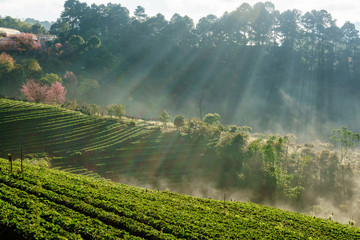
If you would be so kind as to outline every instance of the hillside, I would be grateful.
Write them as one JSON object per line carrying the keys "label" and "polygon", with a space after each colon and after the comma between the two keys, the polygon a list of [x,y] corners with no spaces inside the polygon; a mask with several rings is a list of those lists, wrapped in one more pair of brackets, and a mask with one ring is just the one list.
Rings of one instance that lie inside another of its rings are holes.
{"label": "hillside", "polygon": [[[326,218],[331,215],[334,220],[344,223],[354,221],[356,225],[360,222],[360,217],[353,214],[354,209],[359,209],[357,180],[359,176],[360,168],[358,161],[359,152],[351,148],[344,156],[338,146],[326,143],[311,143],[299,144],[294,141],[295,136],[288,135],[284,136],[250,133],[248,127],[212,125],[195,118],[187,120],[182,131],[163,131],[153,122],[137,120],[135,126],[126,118],[120,121],[110,117],[91,116],[55,106],[0,99],[0,157],[6,158],[7,154],[11,153],[15,159],[20,159],[20,148],[23,147],[24,158],[45,163],[52,168],[78,174],[107,179],[130,185],[160,190],[170,190],[178,193],[207,198],[223,199],[223,192],[227,192],[227,199],[231,199],[275,206],[286,206],[296,211]],[[354,134],[346,128],[338,129],[337,134]]]}
{"label": "hillside", "polygon": [[360,239],[360,229],[351,226],[287,211],[244,202],[231,202],[197,198],[164,191],[158,191],[138,188],[94,178],[82,176],[28,164],[24,164],[24,172],[20,174],[20,163],[16,160],[12,174],[7,160],[0,159],[1,168],[0,181],[0,204],[2,211],[0,218],[1,233],[1,239],[153,239],[227,239],[232,238],[245,239],[287,239],[291,238],[312,239]]}
{"label": "hillside", "polygon": [[195,163],[192,159],[199,157],[203,152],[201,144],[191,144],[179,134],[173,132],[161,133],[158,127],[152,123],[138,120],[135,127],[130,126],[125,119],[121,124],[114,119],[89,116],[81,113],[50,105],[31,103],[0,99],[0,143],[0,156],[6,156],[10,152],[16,157],[20,157],[20,150],[23,146],[25,158],[40,157],[50,159],[52,166],[66,171],[88,175],[98,175],[117,181],[121,175],[126,174],[146,183],[161,176],[175,180],[178,180],[191,172]]}

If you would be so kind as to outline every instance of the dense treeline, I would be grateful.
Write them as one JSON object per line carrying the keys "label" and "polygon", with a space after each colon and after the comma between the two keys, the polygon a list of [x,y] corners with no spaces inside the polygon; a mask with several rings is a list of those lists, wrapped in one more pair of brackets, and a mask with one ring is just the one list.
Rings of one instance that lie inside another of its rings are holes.
{"label": "dense treeline", "polygon": [[[209,124],[198,119],[194,118],[189,120],[183,130],[190,142],[202,142],[204,147],[204,157],[200,159],[202,178],[216,182],[218,188],[233,191],[246,190],[252,194],[251,201],[273,204],[282,204],[286,203],[299,210],[306,210],[310,212],[311,207],[320,204],[319,199],[323,198],[345,212],[350,211],[349,207],[357,195],[356,181],[358,174],[358,168],[354,156],[348,155],[349,150],[359,139],[359,135],[351,132],[345,127],[335,130],[330,134],[333,144],[322,144],[316,143],[296,144],[294,135],[281,136],[261,134],[250,134],[251,128],[247,127],[225,126],[218,124]],[[321,205],[319,209],[325,210],[329,206]],[[352,206],[357,208],[356,204]]]}
{"label": "dense treeline", "polygon": [[[82,101],[91,95],[91,100],[102,104],[120,101],[129,107],[133,114],[153,116],[155,111],[165,107],[173,112],[182,112],[189,116],[199,113],[200,101],[207,112],[219,112],[225,122],[243,123],[261,129],[284,130],[298,132],[308,132],[310,123],[320,132],[328,132],[329,127],[327,123],[345,122],[349,126],[358,129],[353,121],[359,99],[357,92],[360,61],[359,36],[354,24],[347,22],[340,27],[336,25],[336,21],[326,10],[315,10],[303,13],[296,9],[279,12],[271,2],[257,3],[252,6],[245,2],[232,12],[226,12],[220,17],[209,15],[200,19],[196,26],[191,18],[174,14],[169,21],[160,13],[155,16],[148,16],[143,7],[139,6],[131,17],[129,10],[119,4],[91,5],[75,0],[67,0],[60,18],[52,26],[50,32],[59,36],[58,43],[49,46],[47,58],[42,55],[37,57],[41,66],[48,71],[62,75],[67,71],[71,71],[84,80],[83,88],[89,83],[92,90],[82,96]],[[146,112],[147,108],[154,109],[152,113]]]}
{"label": "dense treeline", "polygon": [[[339,28],[330,14],[324,10],[302,13],[297,10],[290,10],[280,13],[271,2],[258,3],[253,6],[245,3],[235,10],[218,18],[212,15],[200,19],[197,25],[189,17],[176,14],[168,21],[161,14],[151,17],[146,15],[144,8],[138,7],[131,18],[127,9],[118,4],[92,5],[71,0],[66,2],[61,17],[52,27],[51,32],[58,35],[65,41],[74,34],[86,39],[95,34],[101,38],[102,46],[98,51],[88,53],[92,55],[75,59],[88,71],[97,74],[104,86],[118,84],[124,89],[129,90],[135,99],[157,101],[152,97],[162,93],[169,94],[165,98],[170,98],[169,107],[185,111],[190,101],[199,99],[202,94],[211,110],[217,110],[227,122],[234,119],[248,122],[257,118],[258,114],[262,112],[262,118],[257,124],[265,128],[272,127],[278,121],[287,129],[301,128],[317,114],[316,120],[342,120],[347,113],[338,103],[344,94],[352,100],[358,100],[356,95],[359,60],[359,37],[354,25],[348,22]],[[304,120],[297,122],[299,117]]]}

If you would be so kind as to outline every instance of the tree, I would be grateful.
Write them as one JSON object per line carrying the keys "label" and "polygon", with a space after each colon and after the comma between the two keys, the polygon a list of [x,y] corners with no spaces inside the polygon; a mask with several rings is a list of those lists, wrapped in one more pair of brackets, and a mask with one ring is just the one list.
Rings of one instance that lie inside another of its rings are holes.
{"label": "tree", "polygon": [[31,30],[32,33],[37,34],[44,34],[46,31],[44,27],[43,26],[42,27],[40,23],[34,23],[36,24],[32,25]]}
{"label": "tree", "polygon": [[64,84],[68,90],[68,97],[72,98],[76,97],[76,90],[78,83],[78,79],[76,75],[72,72],[67,70],[63,77],[64,79]]}
{"label": "tree", "polygon": [[66,73],[64,75],[64,79],[72,83],[75,82],[77,82],[77,77],[74,73],[70,71],[66,71]]}
{"label": "tree", "polygon": [[203,122],[207,123],[211,125],[215,125],[214,126],[221,124],[220,123],[221,116],[219,114],[215,113],[209,113],[205,115],[203,119]]}
{"label": "tree", "polygon": [[77,95],[80,96],[84,96],[88,94],[92,92],[91,91],[95,90],[100,88],[99,82],[97,80],[93,79],[90,79],[86,78],[81,80],[77,89]]}
{"label": "tree", "polygon": [[61,104],[65,102],[66,89],[63,87],[61,83],[57,82],[53,82],[50,87],[46,94],[45,102],[49,104]]}
{"label": "tree", "polygon": [[60,84],[62,83],[56,82],[52,83],[50,87],[44,84],[39,83],[32,79],[23,84],[21,89],[20,90],[26,97],[28,101],[40,102],[44,102],[50,104],[60,104],[64,102],[65,100],[66,91],[65,88]]}
{"label": "tree", "polygon": [[86,44],[84,40],[81,36],[76,35],[72,35],[68,40],[68,42],[71,46],[72,50],[76,53],[77,53],[81,54],[85,48]]}
{"label": "tree", "polygon": [[88,115],[93,115],[98,114],[100,110],[100,106],[99,106],[96,104],[86,104],[86,103],[79,108],[80,112],[81,112]]}
{"label": "tree", "polygon": [[360,134],[351,132],[346,126],[344,126],[340,129],[333,129],[330,134],[330,139],[334,144],[339,143],[340,147],[341,156],[340,158],[342,162],[345,157],[346,157],[349,148],[354,146],[355,141],[360,141]]}
{"label": "tree", "polygon": [[204,92],[200,97],[198,101],[197,100],[197,105],[200,119],[204,118],[203,117],[204,103]]}
{"label": "tree", "polygon": [[234,185],[240,180],[239,175],[242,171],[244,158],[244,151],[243,147],[245,146],[248,137],[248,133],[229,133],[223,132],[215,146],[215,149],[217,154],[221,160],[222,165],[220,183],[223,187]]}
{"label": "tree", "polygon": [[22,66],[24,76],[22,76],[26,79],[35,79],[37,80],[41,78],[42,73],[42,69],[38,61],[34,59],[29,59],[31,60],[27,60]]}
{"label": "tree", "polygon": [[13,69],[15,64],[15,60],[9,55],[5,53],[1,53],[0,56],[0,78],[1,80],[1,76],[7,74]]}
{"label": "tree", "polygon": [[174,121],[174,125],[179,129],[181,129],[185,124],[185,117],[182,115],[177,115],[176,117],[175,115]]}
{"label": "tree", "polygon": [[26,97],[28,101],[33,101],[38,103],[40,102],[44,102],[47,96],[48,86],[44,85],[40,85],[42,84],[36,82],[32,79],[28,81],[27,80],[26,84],[23,84],[21,89],[20,90]]}
{"label": "tree", "polygon": [[137,20],[141,22],[145,21],[147,18],[147,14],[145,13],[145,9],[141,6],[137,6],[137,7],[134,12],[134,15]]}
{"label": "tree", "polygon": [[34,50],[38,50],[42,48],[41,47],[40,43],[36,41],[33,34],[27,33],[21,33],[12,37],[13,41],[16,43],[13,50],[20,52],[26,52]]}
{"label": "tree", "polygon": [[288,51],[292,51],[295,41],[298,40],[299,30],[299,26],[300,18],[301,14],[299,10],[288,10],[284,12],[279,16],[279,25],[278,30],[281,35],[281,39],[283,46],[287,48]]}
{"label": "tree", "polygon": [[101,42],[100,38],[95,35],[92,36],[87,40],[86,45],[86,50],[98,48],[101,46]]}
{"label": "tree", "polygon": [[164,109],[162,113],[160,114],[159,118],[161,122],[162,122],[165,129],[167,128],[167,124],[170,120],[171,116],[169,115],[165,109]]}
{"label": "tree", "polygon": [[62,83],[62,79],[56,74],[55,73],[52,73],[48,74],[44,74],[46,75],[39,80],[44,84],[49,85],[51,85],[52,83],[59,82],[57,83]]}
{"label": "tree", "polygon": [[124,116],[126,111],[125,110],[125,106],[122,104],[115,104],[111,106],[108,109],[108,114],[111,115],[119,117],[120,120],[123,116]]}

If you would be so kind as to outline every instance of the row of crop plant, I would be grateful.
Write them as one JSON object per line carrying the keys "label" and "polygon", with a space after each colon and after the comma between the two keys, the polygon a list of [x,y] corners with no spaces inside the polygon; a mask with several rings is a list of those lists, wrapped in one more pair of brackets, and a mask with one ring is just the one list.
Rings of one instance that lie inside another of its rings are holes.
{"label": "row of crop plant", "polygon": [[[358,239],[360,235],[360,230],[355,227],[291,212],[249,203],[221,201],[197,198],[164,191],[158,191],[132,187],[124,185],[34,166],[26,165],[23,173],[11,173],[6,167],[2,168],[0,176],[0,205],[4,212],[0,217],[0,228],[32,238],[43,239],[62,236],[71,239],[110,239],[123,238],[134,239],[138,238],[153,239],[230,239],[253,238],[282,239],[297,238],[308,239],[312,238],[321,239]],[[0,161],[1,166],[6,166],[6,159]],[[15,168],[19,169],[19,164],[15,163]]]}

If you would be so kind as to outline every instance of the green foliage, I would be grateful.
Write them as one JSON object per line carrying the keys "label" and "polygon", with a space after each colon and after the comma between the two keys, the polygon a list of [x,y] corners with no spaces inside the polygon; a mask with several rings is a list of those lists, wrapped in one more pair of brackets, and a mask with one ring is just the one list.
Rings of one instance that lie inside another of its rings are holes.
{"label": "green foliage", "polygon": [[205,123],[216,126],[217,125],[221,124],[220,123],[221,116],[219,114],[215,113],[208,113],[204,116],[203,120]]}
{"label": "green foliage", "polygon": [[174,125],[179,129],[180,129],[185,126],[185,119],[184,115],[177,115],[176,117],[175,115],[174,121]]}
{"label": "green foliage", "polygon": [[[111,119],[99,117],[97,114],[99,106],[87,104],[79,111],[84,111],[86,114],[81,114],[77,111],[73,111],[56,106],[0,99],[0,129],[1,133],[0,138],[1,145],[0,154],[4,155],[10,152],[15,156],[19,156],[21,146],[23,146],[27,158],[44,158],[48,155],[52,156],[51,162],[55,166],[61,166],[66,169],[72,170],[76,167],[85,172],[89,172],[81,163],[85,159],[95,164],[99,159],[99,153],[104,154],[114,159],[118,159],[121,154],[117,150],[122,146],[126,146],[132,142],[153,132],[155,127],[142,122],[137,123],[135,127],[125,125]],[[106,162],[107,158],[100,158]],[[45,153],[41,155],[35,153]],[[75,157],[75,162],[71,163]]]}
{"label": "green foliage", "polygon": [[10,55],[3,52],[3,53],[0,54],[0,77],[4,74],[9,74],[14,68],[15,61]]}
{"label": "green foliage", "polygon": [[129,120],[128,126],[132,128],[136,126],[136,121],[135,120],[131,120],[130,122]]}
{"label": "green foliage", "polygon": [[[26,171],[22,174],[9,174],[7,169],[1,170],[0,179],[0,205],[2,212],[0,219],[1,229],[12,232],[18,237],[22,236],[31,239],[79,239],[83,238],[100,239],[178,239],[182,238],[193,239],[213,239],[224,238],[247,239],[251,238],[262,239],[296,238],[311,239],[358,239],[360,235],[360,229],[348,225],[291,212],[244,202],[226,202],[226,209],[221,201],[190,197],[166,191],[147,190],[111,182],[25,164]],[[19,169],[19,163],[15,163],[15,169]],[[0,164],[5,161],[0,159]]]}
{"label": "green foliage", "polygon": [[72,35],[68,40],[68,42],[71,46],[72,50],[76,53],[82,54],[81,53],[84,51],[86,44],[84,40],[81,36],[76,35]]}
{"label": "green foliage", "polygon": [[167,124],[170,120],[171,116],[169,115],[165,109],[164,109],[162,113],[159,115],[159,119],[161,123],[162,121],[164,128],[167,128]]}
{"label": "green foliage", "polygon": [[24,62],[22,66],[25,77],[25,79],[40,79],[40,78],[42,74],[42,69],[38,61],[34,59],[29,59]]}
{"label": "green foliage", "polygon": [[92,79],[84,78],[86,79],[81,79],[81,80],[77,89],[77,96],[78,98],[85,97],[88,95],[89,95],[95,90],[99,89],[100,87],[98,80]]}
{"label": "green foliage", "polygon": [[[279,124],[286,130],[294,129],[298,126],[309,122],[310,115],[303,114],[299,119],[297,109],[301,112],[307,111],[306,99],[301,98],[298,90],[315,82],[320,86],[328,86],[330,90],[319,94],[317,88],[310,88],[308,96],[319,96],[316,105],[311,105],[321,116],[326,115],[331,119],[349,120],[353,118],[347,112],[355,112],[355,104],[346,104],[347,108],[338,108],[333,111],[328,111],[328,100],[345,101],[344,92],[355,96],[360,73],[360,69],[357,64],[360,54],[358,46],[359,36],[354,24],[348,22],[338,27],[329,12],[316,10],[303,13],[295,9],[279,12],[271,2],[251,4],[245,3],[220,17],[212,15],[202,17],[195,27],[193,19],[175,14],[168,22],[162,14],[148,16],[144,8],[139,5],[131,17],[128,10],[120,4],[89,4],[79,1],[67,1],[60,17],[52,26],[51,32],[59,37],[55,43],[48,42],[43,50],[36,53],[29,51],[17,53],[17,61],[31,57],[35,58],[47,72],[60,73],[70,69],[78,74],[80,78],[92,77],[97,80],[100,87],[89,93],[87,97],[103,95],[103,88],[112,88],[116,86],[132,86],[134,77],[144,80],[130,94],[140,102],[148,101],[152,105],[158,104],[158,94],[169,92],[165,101],[167,106],[183,112],[194,112],[198,110],[201,116],[204,109],[203,98],[193,104],[179,104],[179,99],[183,99],[182,103],[189,103],[198,97],[199,91],[206,95],[208,111],[217,112],[223,117],[223,122],[256,122],[259,130],[270,129]],[[9,17],[1,18],[0,26],[11,27],[21,30],[22,22]],[[3,81],[1,89],[6,86],[2,93],[11,96],[17,95],[18,86],[12,90],[8,81]],[[318,133],[324,133],[327,125],[321,120],[315,128]],[[25,77],[6,76],[7,78],[25,81]],[[98,104],[104,104],[109,100],[99,97]],[[23,24],[23,30],[30,30],[30,24]],[[32,21],[34,29],[39,27],[38,22]],[[287,85],[288,76],[292,76],[292,83]],[[197,88],[190,91],[188,87],[195,84]],[[193,64],[183,64],[191,58]],[[263,102],[262,96],[272,96]],[[274,107],[283,103],[281,110]],[[254,70],[257,80],[254,84]],[[334,83],[329,84],[329,79],[333,79]],[[140,59],[148,59],[139,64]],[[166,86],[170,78],[172,84]],[[284,118],[282,112],[288,112]]]}
{"label": "green foliage", "polygon": [[86,45],[86,49],[89,50],[99,48],[101,46],[101,42],[100,38],[94,35],[95,36],[92,36],[87,40]]}
{"label": "green foliage", "polygon": [[119,118],[120,119],[124,116],[126,111],[125,110],[125,106],[122,104],[114,104],[110,106],[107,109],[109,115],[111,116],[115,116]]}
{"label": "green foliage", "polygon": [[88,115],[97,115],[100,111],[100,106],[95,104],[85,104],[80,107],[80,112],[81,112]]}
{"label": "green foliage", "polygon": [[355,142],[359,142],[360,140],[360,134],[351,132],[347,127],[344,126],[340,129],[333,129],[330,134],[330,140],[335,144],[340,144],[341,156],[341,160],[343,160],[346,156],[349,148],[354,146]]}
{"label": "green foliage", "polygon": [[31,32],[35,34],[44,34],[46,31],[44,27],[43,26],[42,27],[40,23],[36,23],[32,25],[31,28]]}
{"label": "green foliage", "polygon": [[70,100],[66,99],[62,106],[62,107],[72,110],[76,110],[78,108],[78,104],[76,99]]}
{"label": "green foliage", "polygon": [[40,80],[42,83],[50,86],[53,83],[57,82],[61,83],[63,82],[61,78],[61,76],[60,78],[57,74],[53,73],[49,73],[51,74],[46,73],[45,76],[43,76]]}
{"label": "green foliage", "polygon": [[[97,116],[98,109],[87,106],[87,113],[96,115],[89,116],[55,106],[0,99],[0,140],[1,144],[0,154],[6,155],[9,151],[18,157],[21,145],[27,152],[34,153],[45,152],[54,157],[51,161],[53,166],[79,173],[96,174],[88,172],[89,167],[106,178],[120,181],[119,175],[137,177],[145,182],[164,177],[175,186],[185,178],[190,180],[210,182],[223,191],[243,190],[252,191],[252,201],[260,203],[275,203],[279,201],[300,210],[304,210],[318,203],[317,198],[326,196],[328,200],[338,203],[353,200],[356,196],[353,192],[357,190],[356,179],[359,169],[356,163],[342,164],[336,151],[320,148],[311,143],[295,144],[291,135],[283,137],[261,134],[251,134],[245,131],[229,131],[228,127],[210,125],[196,118],[189,119],[181,133],[177,131],[159,131],[154,123],[137,119],[136,124],[126,121],[120,123],[112,118]],[[128,159],[136,159],[136,164],[132,164]]]}
{"label": "green foliage", "polygon": [[246,126],[242,126],[238,127],[238,130],[241,132],[251,132],[252,131],[252,127]]}
{"label": "green foliage", "polygon": [[19,19],[10,17],[11,16],[7,16],[3,18],[0,15],[0,27],[3,27],[15,29],[19,30],[21,32],[31,32],[32,24],[25,22],[24,22]]}
{"label": "green foliage", "polygon": [[301,196],[304,190],[304,188],[299,186],[297,186],[297,187],[285,189],[284,194],[285,194],[287,198],[295,200],[299,200],[299,199]]}

